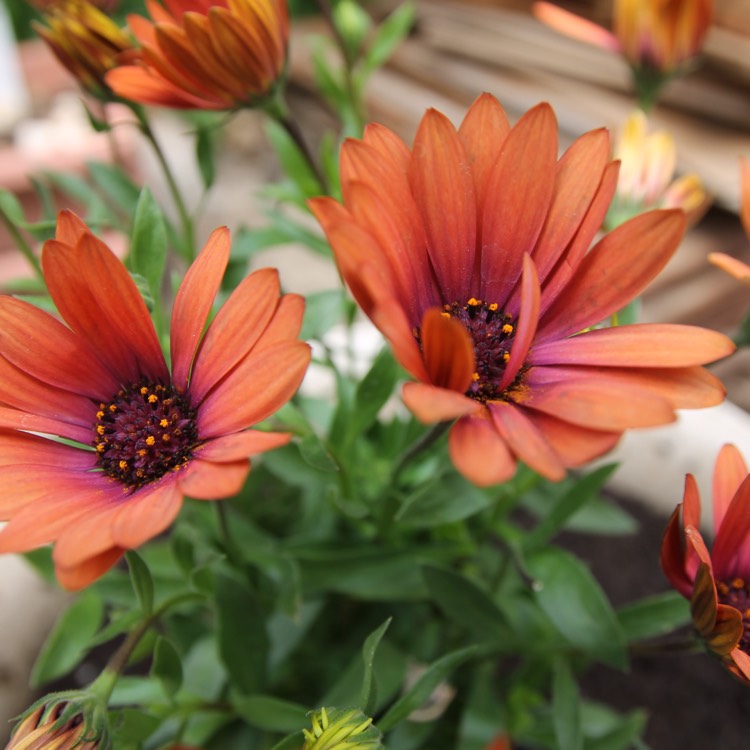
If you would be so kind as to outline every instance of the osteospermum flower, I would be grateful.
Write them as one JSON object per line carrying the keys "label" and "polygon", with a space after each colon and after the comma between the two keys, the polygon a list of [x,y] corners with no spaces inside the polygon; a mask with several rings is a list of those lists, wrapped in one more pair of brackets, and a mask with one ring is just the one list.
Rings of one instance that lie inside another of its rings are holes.
{"label": "osteospermum flower", "polygon": [[127,549],[134,548],[168,528],[180,509],[184,496],[213,500],[237,494],[251,467],[247,456],[285,444],[290,435],[246,429],[277,411],[296,391],[310,359],[309,347],[298,339],[304,303],[299,295],[280,296],[278,274],[273,268],[253,272],[235,290],[203,334],[229,255],[229,234],[225,227],[214,232],[186,275],[174,302],[171,325],[171,375],[144,302],[120,260],[70,211],[59,215],[56,239],[46,242],[41,259],[49,292],[66,325],[31,304],[8,296],[0,296],[0,484],[5,488],[0,502],[0,519],[10,521],[0,533],[0,552],[21,552],[55,541],[53,557],[59,581],[69,590],[83,587],[105,572]]}
{"label": "osteospermum flower", "polygon": [[[708,257],[710,262],[746,284],[750,285],[750,265],[724,253],[711,253]],[[746,235],[750,240],[750,162],[744,158],[740,158],[741,197],[740,216]]]}
{"label": "osteospermum flower", "polygon": [[116,65],[119,55],[132,48],[133,44],[129,35],[99,7],[100,3],[83,0],[52,0],[44,4],[43,11],[44,24],[34,24],[34,28],[47,44],[63,66],[69,71],[88,92],[100,98],[108,98],[111,93],[104,79],[106,73]]}
{"label": "osteospermum flower", "polygon": [[622,55],[631,67],[642,104],[651,104],[661,85],[696,59],[700,53],[713,18],[714,0],[615,0],[613,10],[613,32],[609,31],[587,20],[548,2],[534,2],[532,11],[541,20],[562,33]]}
{"label": "osteospermum flower", "polygon": [[692,475],[687,475],[683,500],[671,517],[665,532],[661,552],[661,565],[667,577],[676,590],[690,600],[694,626],[710,650],[719,656],[734,675],[750,685],[750,476],[745,462],[735,445],[724,445],[716,461],[713,482],[713,518],[715,539],[710,553],[698,529],[701,516],[701,502],[696,482]]}
{"label": "osteospermum flower", "polygon": [[698,175],[688,174],[673,180],[676,161],[676,147],[671,134],[666,131],[648,132],[647,118],[643,110],[635,110],[626,119],[614,148],[614,158],[621,162],[616,194],[605,222],[606,226],[612,228],[626,219],[651,208],[680,208],[685,212],[688,224],[693,224],[702,216],[708,205],[707,197]]}
{"label": "osteospermum flower", "polygon": [[150,18],[134,15],[128,16],[128,24],[142,47],[131,64],[123,65],[107,75],[107,82],[117,94],[133,101],[170,107],[224,110],[256,105],[272,93],[284,73],[289,32],[289,18],[286,0],[168,0],[162,5],[155,0],[145,0]]}
{"label": "osteospermum flower", "polygon": [[604,129],[581,136],[558,162],[556,120],[549,104],[537,105],[511,129],[498,101],[485,93],[472,106],[457,131],[442,113],[430,109],[421,121],[412,150],[384,126],[369,125],[362,140],[346,140],[341,153],[342,205],[327,197],[311,200],[311,207],[326,232],[343,275],[361,307],[390,342],[400,363],[418,382],[407,383],[402,393],[407,406],[425,423],[457,419],[448,439],[454,465],[470,480],[483,486],[510,478],[518,458],[551,480],[562,479],[566,470],[611,449],[625,429],[672,422],[675,408],[707,406],[721,401],[725,392],[718,380],[697,365],[729,354],[734,347],[724,335],[694,327],[671,325],[638,325],[589,330],[632,300],[666,263],[680,241],[684,226],[683,211],[652,211],[626,222],[588,250],[606,214],[617,180],[617,164],[609,161],[609,137]]}
{"label": "osteospermum flower", "polygon": [[100,729],[94,728],[86,720],[83,714],[74,711],[71,716],[70,706],[63,701],[50,705],[42,704],[30,711],[16,726],[5,750],[70,750],[74,747],[78,750],[96,750],[110,746]]}

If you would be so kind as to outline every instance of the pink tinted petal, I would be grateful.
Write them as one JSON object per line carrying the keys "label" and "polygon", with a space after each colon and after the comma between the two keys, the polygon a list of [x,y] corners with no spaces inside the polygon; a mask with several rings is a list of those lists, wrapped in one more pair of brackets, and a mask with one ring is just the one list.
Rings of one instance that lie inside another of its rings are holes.
{"label": "pink tinted petal", "polygon": [[114,545],[126,549],[136,548],[152,538],[157,536],[171,525],[182,507],[183,498],[179,485],[178,487],[180,470],[174,474],[163,477],[152,485],[148,485],[134,493],[123,505],[116,516],[112,520],[111,532]]}
{"label": "pink tinted petal", "polygon": [[427,384],[410,382],[403,386],[402,397],[407,407],[417,418],[421,422],[427,424],[454,419],[477,412],[481,409],[479,403],[458,392]]}
{"label": "pink tinted petal", "polygon": [[51,241],[45,242],[42,263],[49,291],[60,313],[73,330],[89,342],[100,361],[125,384],[136,383],[144,376],[153,382],[169,383],[169,375],[154,328],[144,301],[123,265],[105,244],[90,234],[84,234],[74,247]]}
{"label": "pink tinted petal", "polygon": [[217,463],[194,458],[178,477],[179,489],[186,495],[192,498],[202,500],[217,500],[236,495],[241,489],[250,470],[250,462],[247,458],[237,461]]}
{"label": "pink tinted petal", "polygon": [[172,313],[171,334],[170,340],[172,368],[172,381],[176,388],[183,393],[186,389],[193,359],[202,335],[229,259],[230,249],[229,231],[223,226],[212,233],[202,251],[186,273],[175,299]]}
{"label": "pink tinted petal", "polygon": [[205,440],[241,430],[256,424],[271,415],[293,396],[302,380],[310,359],[310,347],[304,343],[295,341],[278,344],[245,358],[208,396],[199,409],[198,424],[199,435]]}
{"label": "pink tinted petal", "polygon": [[84,395],[100,401],[109,400],[119,387],[119,382],[95,357],[87,343],[49,314],[21,300],[6,296],[0,298],[0,353],[17,367],[46,383],[71,392]]}
{"label": "pink tinted petal", "polygon": [[482,234],[479,240],[481,251],[481,295],[484,300],[497,303],[503,309],[515,283],[521,274],[524,254],[531,253],[542,229],[552,198],[557,157],[557,124],[551,107],[545,103],[530,110],[517,122],[504,142],[502,150],[487,180],[487,195],[481,220]]}
{"label": "pink tinted petal", "polygon": [[265,268],[252,273],[237,287],[211,323],[199,347],[195,360],[190,385],[191,402],[197,406],[204,397],[256,344],[275,312],[279,302],[280,292],[278,273],[275,269]]}
{"label": "pink tinted petal", "polygon": [[748,474],[748,470],[745,461],[736,447],[730,444],[725,444],[721,449],[717,458],[713,478],[712,494],[713,506],[714,534],[718,533],[727,510],[737,490]]}
{"label": "pink tinted petal", "polygon": [[80,449],[52,440],[27,433],[12,431],[0,431],[0,465],[7,465],[11,466],[15,464],[53,466],[75,470],[85,471],[93,468],[96,464],[96,455],[94,451]]}
{"label": "pink tinted petal", "polygon": [[0,428],[9,428],[58,436],[84,444],[90,444],[92,436],[91,429],[78,426],[58,420],[0,406]]}
{"label": "pink tinted petal", "polygon": [[537,328],[540,302],[540,293],[538,276],[533,262],[527,254],[523,259],[523,274],[521,284],[521,301],[516,330],[511,346],[510,357],[507,363],[501,380],[498,386],[498,391],[504,391],[515,379],[526,358]]}
{"label": "pink tinted petal", "polygon": [[198,458],[208,461],[220,463],[237,461],[244,458],[278,448],[288,444],[292,437],[291,433],[266,432],[258,430],[248,430],[241,432],[222,436],[209,441],[197,449],[195,454]]}
{"label": "pink tinted petal", "polygon": [[477,486],[484,487],[510,480],[515,473],[516,463],[507,446],[497,431],[486,409],[473,415],[462,417],[451,429],[449,436],[449,449],[452,462],[463,476]]}
{"label": "pink tinted petal", "polygon": [[488,404],[495,428],[514,454],[529,467],[551,481],[559,481],[565,477],[565,469],[556,452],[530,419],[517,406],[504,402],[492,402]]}
{"label": "pink tinted petal", "polygon": [[70,591],[77,591],[86,587],[99,578],[118,562],[126,550],[118,548],[113,548],[86,560],[80,565],[70,568],[56,565],[55,570],[58,581],[63,588]]}
{"label": "pink tinted petal", "polygon": [[[53,558],[56,564],[66,568],[77,567],[88,559],[95,557],[106,551],[115,547],[112,534],[112,526],[115,519],[122,509],[123,505],[118,502],[79,515],[68,523],[59,536],[54,547]],[[131,498],[123,498],[122,503],[127,504],[131,502]]]}
{"label": "pink tinted petal", "polygon": [[253,355],[273,345],[298,338],[302,325],[305,308],[305,299],[301,295],[287,294],[282,297],[271,320],[253,350]]}
{"label": "pink tinted petal", "polygon": [[584,258],[569,283],[542,317],[538,338],[539,342],[562,338],[602,321],[635,298],[664,266],[678,246],[684,231],[685,219],[683,210],[676,209],[668,211],[654,211],[639,215],[621,225],[604,237]]}
{"label": "pink tinted petal", "polygon": [[715,252],[708,254],[708,261],[736,279],[750,285],[750,266],[738,259],[724,253]]}
{"label": "pink tinted petal", "polygon": [[715,537],[712,556],[717,579],[727,580],[736,576],[745,577],[750,577],[750,493],[750,476],[746,476],[730,503]]}
{"label": "pink tinted petal", "polygon": [[588,331],[569,338],[535,345],[527,361],[531,364],[560,364],[647,367],[679,367],[703,364],[728,356],[736,349],[730,339],[718,332],[693,326],[664,324],[635,324]]}
{"label": "pink tinted petal", "polygon": [[692,577],[686,573],[685,558],[685,546],[682,525],[680,521],[680,507],[679,504],[672,514],[666,527],[662,540],[660,559],[661,567],[670,583],[674,588],[686,598],[690,598],[692,592],[694,573]]}
{"label": "pink tinted petal", "polygon": [[750,682],[750,655],[738,648],[731,650],[730,658],[737,669],[746,682]]}
{"label": "pink tinted petal", "polygon": [[564,35],[595,46],[614,52],[621,52],[621,45],[616,36],[602,27],[586,19],[549,2],[539,1],[532,4],[533,14],[541,21]]}
{"label": "pink tinted petal", "polygon": [[[682,525],[683,529],[690,528],[699,528],[701,517],[701,502],[698,488],[694,475],[688,474],[685,479],[685,484],[682,505]],[[683,565],[687,575],[691,578],[691,580],[695,578],[700,561],[694,550],[692,545],[685,545],[683,557]]]}
{"label": "pink tinted petal", "polygon": [[473,274],[476,245],[476,225],[477,215],[473,179],[466,155],[456,130],[447,118],[432,108],[423,117],[414,141],[409,169],[409,182],[425,227],[430,258],[437,277],[442,299],[449,301],[464,301]]}
{"label": "pink tinted petal", "polygon": [[438,307],[425,311],[420,332],[424,363],[432,385],[464,394],[470,385],[475,368],[474,348],[470,336],[462,323],[450,317],[445,317]]}

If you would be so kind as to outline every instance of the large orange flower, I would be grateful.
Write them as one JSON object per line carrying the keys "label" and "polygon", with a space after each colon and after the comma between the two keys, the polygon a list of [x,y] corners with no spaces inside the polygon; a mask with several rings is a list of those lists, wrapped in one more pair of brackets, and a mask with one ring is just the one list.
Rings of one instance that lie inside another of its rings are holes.
{"label": "large orange flower", "polygon": [[651,426],[674,420],[676,407],[704,407],[721,401],[725,392],[718,380],[697,365],[728,355],[734,347],[724,335],[694,327],[671,325],[635,325],[589,331],[633,299],[665,264],[681,240],[685,220],[682,210],[652,211],[626,222],[588,250],[607,211],[617,183],[617,164],[609,161],[609,137],[605,130],[592,131],[579,138],[558,162],[557,126],[553,111],[546,103],[531,109],[511,130],[502,107],[487,93],[474,102],[457,132],[444,115],[431,109],[422,120],[412,151],[386,127],[370,125],[362,140],[348,140],[342,148],[341,171],[344,206],[327,197],[310,202],[329,239],[343,275],[361,307],[391,343],[400,362],[419,382],[405,385],[403,396],[408,407],[425,423],[456,419],[448,443],[457,469],[481,486],[509,479],[518,458],[550,479],[561,480],[567,467],[577,466],[610,449],[626,428]]}
{"label": "large orange flower", "polygon": [[701,516],[700,496],[693,475],[687,475],[683,500],[672,515],[664,535],[661,553],[662,567],[671,584],[690,601],[694,625],[711,651],[719,655],[733,674],[750,685],[750,475],[741,455],[734,445],[724,445],[717,458],[713,480],[713,516],[715,539],[710,553],[698,529]]}
{"label": "large orange flower", "polygon": [[229,255],[229,234],[225,227],[215,231],[185,277],[174,303],[171,327],[171,376],[143,298],[119,259],[70,211],[59,215],[56,239],[45,243],[42,262],[49,293],[67,326],[38,308],[11,296],[0,297],[0,483],[4,489],[0,502],[0,519],[11,521],[0,533],[0,552],[21,552],[55,541],[53,556],[59,581],[68,589],[85,587],[115,563],[125,550],[139,546],[168,527],[181,509],[184,494],[199,499],[218,499],[238,493],[250,468],[248,456],[285,444],[290,435],[245,429],[271,415],[295,393],[310,358],[309,346],[297,340],[305,302],[297,295],[280,296],[278,275],[274,269],[257,270],[240,284],[203,334]]}
{"label": "large orange flower", "polygon": [[129,16],[128,23],[142,47],[131,64],[123,65],[107,74],[107,82],[117,94],[133,101],[170,107],[224,110],[255,104],[271,93],[284,72],[289,32],[289,18],[286,0],[164,0],[164,6],[153,0],[145,0],[150,19],[135,15]]}

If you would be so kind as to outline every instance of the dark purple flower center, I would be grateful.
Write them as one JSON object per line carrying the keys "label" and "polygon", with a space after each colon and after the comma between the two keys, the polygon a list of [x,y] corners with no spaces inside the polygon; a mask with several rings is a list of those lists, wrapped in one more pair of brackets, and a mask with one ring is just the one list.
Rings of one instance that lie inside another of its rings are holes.
{"label": "dark purple flower center", "polygon": [[719,602],[737,609],[741,613],[743,620],[743,632],[738,645],[740,649],[750,654],[750,586],[743,579],[739,577],[727,582],[721,581],[717,581],[717,593]]}
{"label": "dark purple flower center", "polygon": [[473,341],[476,371],[473,375],[473,381],[466,392],[467,396],[482,402],[501,399],[507,388],[501,390],[499,386],[505,371],[505,367],[510,357],[510,352],[515,333],[515,328],[510,315],[499,310],[497,303],[489,303],[472,297],[463,306],[457,302],[444,305],[442,314],[461,321]]}
{"label": "dark purple flower center", "polygon": [[142,382],[120,390],[108,404],[100,403],[93,428],[95,433],[93,444],[98,455],[98,462],[105,474],[134,490],[185,464],[200,443],[196,422],[196,413],[184,396],[178,393],[170,386]]}

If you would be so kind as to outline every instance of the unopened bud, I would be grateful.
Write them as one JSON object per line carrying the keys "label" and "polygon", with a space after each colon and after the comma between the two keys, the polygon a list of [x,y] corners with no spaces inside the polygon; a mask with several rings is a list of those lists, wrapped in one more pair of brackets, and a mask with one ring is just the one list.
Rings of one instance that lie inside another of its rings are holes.
{"label": "unopened bud", "polygon": [[382,734],[372,723],[372,719],[366,716],[358,709],[323,708],[312,714],[312,730],[303,730],[305,738],[303,750],[377,750],[382,747]]}

